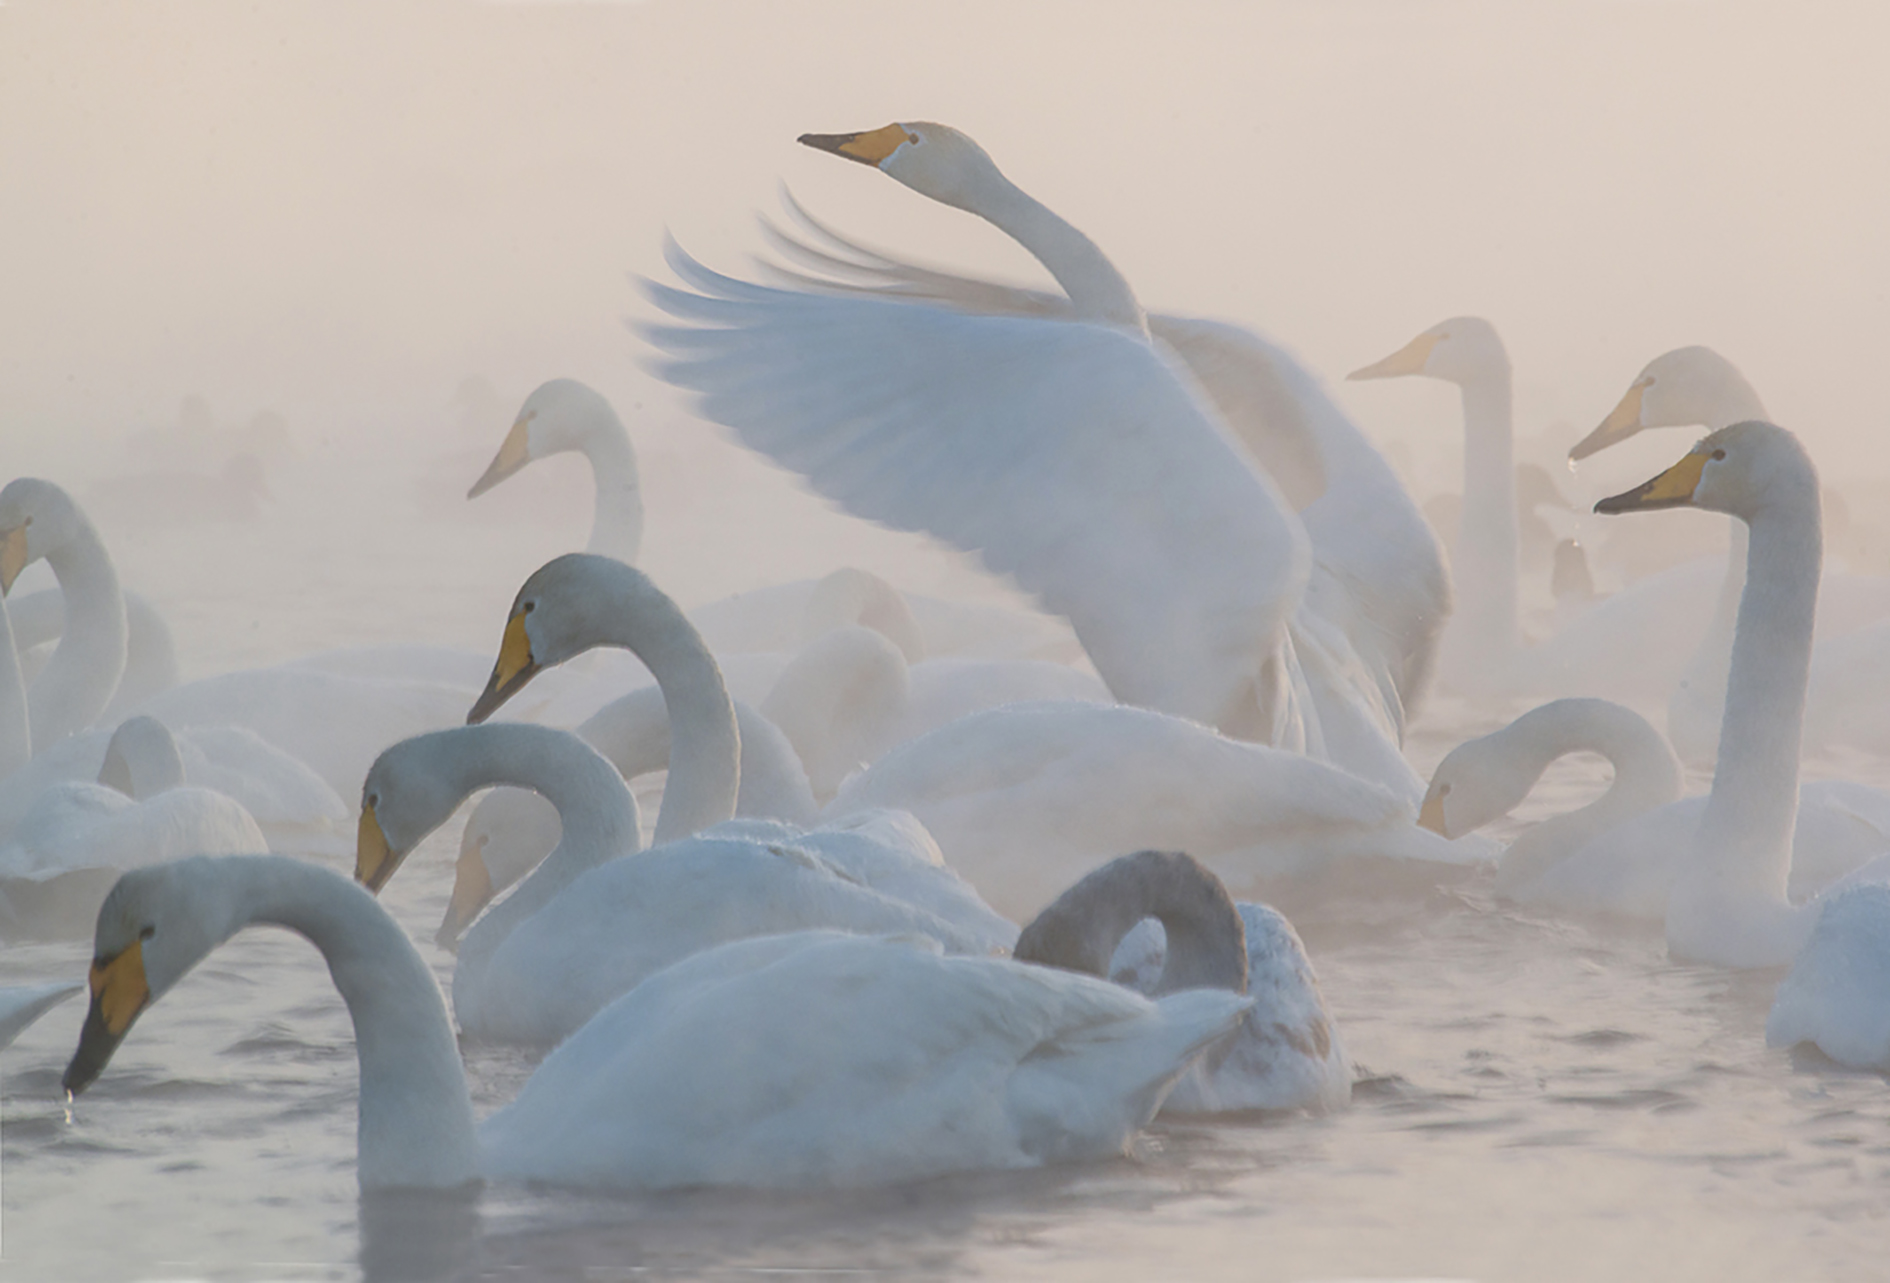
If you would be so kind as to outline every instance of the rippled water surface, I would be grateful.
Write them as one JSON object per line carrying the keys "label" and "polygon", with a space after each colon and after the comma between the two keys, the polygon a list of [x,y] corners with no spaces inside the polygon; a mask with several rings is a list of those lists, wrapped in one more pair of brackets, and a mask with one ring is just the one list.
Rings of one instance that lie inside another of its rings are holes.
{"label": "rippled water surface", "polygon": [[[1498,904],[1476,880],[1411,899],[1287,904],[1313,955],[1361,1078],[1352,1109],[1338,1115],[1158,1124],[1124,1161],[827,1197],[702,1193],[633,1199],[492,1188],[472,1203],[408,1198],[359,1201],[354,1179],[355,1061],[347,1017],[313,948],[285,932],[249,931],[218,952],[141,1020],[100,1082],[67,1113],[56,1086],[83,1012],[75,1002],[55,1011],[0,1057],[2,1259],[6,1278],[733,1277],[772,1273],[938,1277],[1292,1280],[1398,1275],[1506,1279],[1882,1278],[1890,1172],[1890,1091],[1883,1079],[1765,1048],[1761,1031],[1777,973],[1741,974],[1669,963],[1659,936],[1543,917]],[[156,586],[199,673],[336,641],[420,639],[489,647],[519,572],[559,547],[547,537],[463,524],[404,536],[399,565],[379,556],[387,532],[371,523],[320,523],[319,483],[284,496],[277,542],[250,547],[221,535],[176,534],[127,552],[128,580]],[[444,901],[457,828],[451,825],[425,846],[385,896],[446,979],[452,960],[427,943]],[[1410,745],[1419,768],[1513,709],[1437,702]],[[78,944],[0,950],[0,982],[83,975],[88,948]],[[517,1054],[473,1047],[467,1057],[482,1111],[506,1101],[532,1065]],[[1526,816],[1562,809],[1598,788],[1606,766],[1581,758],[1552,770]],[[1845,775],[1890,785],[1882,763],[1844,762]]]}

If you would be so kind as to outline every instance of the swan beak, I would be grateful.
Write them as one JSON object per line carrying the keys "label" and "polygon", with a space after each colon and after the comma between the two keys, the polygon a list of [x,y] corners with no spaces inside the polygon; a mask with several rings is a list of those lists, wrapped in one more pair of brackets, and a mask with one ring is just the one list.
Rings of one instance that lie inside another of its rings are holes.
{"label": "swan beak", "polygon": [[1450,836],[1444,810],[1443,793],[1433,790],[1427,794],[1421,808],[1417,823],[1421,827],[1448,839]]}
{"label": "swan beak", "polygon": [[1354,371],[1346,376],[1348,381],[1359,381],[1422,374],[1431,352],[1442,337],[1433,331],[1421,334],[1395,353],[1375,363]]}
{"label": "swan beak", "polygon": [[0,539],[0,595],[10,592],[12,586],[29,561],[27,541],[27,526],[23,523],[6,533],[4,539]]}
{"label": "swan beak", "polygon": [[483,833],[472,843],[463,848],[457,863],[455,882],[446,914],[436,935],[436,942],[444,947],[453,947],[460,936],[495,894],[489,871],[481,853],[488,839]]}
{"label": "swan beak", "polygon": [[363,807],[358,826],[355,878],[372,893],[378,895],[397,868],[403,857],[393,852],[379,824],[374,806],[370,804]]}
{"label": "swan beak", "polygon": [[532,654],[531,641],[525,627],[525,612],[521,609],[515,611],[508,620],[503,637],[499,655],[487,685],[468,714],[467,721],[469,725],[483,722],[534,676],[539,667]]}
{"label": "swan beak", "polygon": [[89,974],[91,1002],[81,1033],[79,1045],[61,1080],[67,1093],[77,1095],[97,1079],[140,1012],[150,1003],[151,995],[142,958],[142,940],[137,940],[110,960],[94,960]]}
{"label": "swan beak", "polygon": [[1667,470],[1632,490],[1600,500],[1594,507],[1595,513],[1611,515],[1629,512],[1689,506],[1706,464],[1711,456],[1708,452],[1696,449]]}
{"label": "swan beak", "polygon": [[872,131],[844,134],[802,134],[797,141],[804,145],[876,167],[911,138],[902,125],[896,123]]}
{"label": "swan beak", "polygon": [[529,424],[535,416],[535,411],[519,418],[513,425],[496,455],[482,475],[467,492],[467,499],[476,498],[520,470],[531,461],[529,442]]}
{"label": "swan beak", "polygon": [[1596,429],[1571,449],[1568,456],[1571,461],[1582,460],[1639,432],[1643,426],[1641,422],[1642,402],[1645,390],[1654,381],[1649,377],[1638,380],[1630,387],[1621,400]]}

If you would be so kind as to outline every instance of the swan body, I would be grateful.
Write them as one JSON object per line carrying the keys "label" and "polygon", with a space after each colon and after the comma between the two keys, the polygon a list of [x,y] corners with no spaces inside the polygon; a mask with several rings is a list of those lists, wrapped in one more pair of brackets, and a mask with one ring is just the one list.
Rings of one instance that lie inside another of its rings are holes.
{"label": "swan body", "polygon": [[893,749],[842,787],[826,814],[881,807],[910,811],[937,840],[944,857],[998,910],[1025,919],[1126,845],[1189,850],[1236,888],[1273,883],[1409,887],[1410,881],[1452,877],[1494,855],[1494,845],[1483,841],[1449,842],[1415,827],[1410,806],[1384,789],[1306,756],[1231,739],[1184,719],[1128,706],[1055,702],[1010,705],[973,714]]}
{"label": "swan body", "polygon": [[[683,323],[649,329],[650,340],[673,356],[658,372],[700,395],[701,411],[859,516],[929,533],[979,555],[1070,620],[1102,679],[1121,700],[1189,717],[1245,738],[1310,751],[1416,799],[1422,790],[1396,749],[1407,706],[1416,706],[1448,592],[1434,538],[1396,482],[1366,498],[1341,483],[1384,464],[1349,425],[1294,423],[1296,432],[1348,466],[1327,468],[1316,499],[1297,514],[1271,478],[1251,466],[1195,368],[1152,339],[1134,292],[1089,239],[1010,183],[971,139],[940,125],[906,124],[868,135],[803,140],[874,164],[918,192],[985,217],[1029,249],[1064,287],[1069,315],[986,314],[857,294],[788,292],[710,274],[672,246],[670,265],[696,292],[649,286],[656,303]],[[1202,323],[1194,335],[1237,364],[1235,338]],[[1430,572],[1384,574],[1383,557],[1430,559]],[[1276,369],[1269,377],[1283,404],[1303,389]],[[1383,528],[1408,514],[1395,539]]]}
{"label": "swan body", "polygon": [[590,464],[595,484],[593,524],[586,550],[634,564],[640,549],[644,514],[636,456],[627,431],[606,398],[581,382],[562,378],[545,382],[527,397],[495,458],[466,494],[472,500],[534,461],[562,452],[581,452]]}
{"label": "swan body", "polygon": [[[152,602],[137,593],[127,591],[123,594],[127,626],[127,656],[124,671],[107,707],[97,720],[111,724],[123,719],[124,712],[152,694],[178,684],[180,674],[174,640],[167,621]],[[57,588],[23,595],[9,602],[13,615],[16,645],[22,654],[42,644],[55,643],[65,628],[63,594]]]}
{"label": "swan body", "polygon": [[[1523,801],[1550,763],[1566,753],[1589,750],[1610,760],[1613,779],[1602,796],[1574,811],[1542,821],[1513,840],[1497,868],[1496,889],[1506,899],[1564,910],[1662,921],[1670,888],[1706,809],[1705,797],[1681,799],[1682,769],[1669,744],[1642,716],[1623,706],[1599,699],[1569,698],[1542,705],[1495,732],[1461,744],[1439,763],[1428,790],[1419,822],[1443,836],[1461,835],[1508,813]],[[1857,784],[1831,782],[1803,784],[1792,839],[1791,894],[1808,896],[1890,849],[1890,796]]]}
{"label": "swan body", "polygon": [[1767,1044],[1778,1048],[1812,1043],[1834,1061],[1852,1068],[1890,1070],[1890,991],[1884,984],[1890,973],[1890,886],[1874,881],[1846,887],[1828,896],[1804,945],[1776,993],[1766,1025]]}
{"label": "swan body", "polygon": [[4,596],[0,594],[0,785],[27,764],[32,755],[29,700],[11,625],[9,606]]}
{"label": "swan body", "polygon": [[274,857],[187,860],[126,875],[99,911],[92,1006],[63,1085],[77,1093],[97,1078],[134,1021],[215,946],[248,924],[273,923],[301,933],[321,950],[353,1020],[360,1066],[357,1174],[363,1190],[459,1187],[483,1177],[597,1188],[856,1186],[1121,1153],[1190,1060],[1233,1028],[1247,1000],[1208,990],[1151,1001],[1103,982],[991,958],[944,958],[927,942],[814,933],[744,941],[686,959],[618,1000],[554,1050],[509,1105],[475,1128],[464,1072],[437,983],[402,931],[365,891],[320,868]]}
{"label": "swan body", "polygon": [[1197,1062],[1171,1091],[1163,1110],[1179,1113],[1307,1109],[1320,1113],[1349,1103],[1353,1076],[1301,941],[1285,917],[1269,906],[1233,902],[1214,875],[1190,856],[1146,850],[1111,861],[1076,883],[1024,928],[1012,955],[1018,959],[1111,978],[1152,996],[1195,987],[1227,988],[1255,999],[1236,1033]]}

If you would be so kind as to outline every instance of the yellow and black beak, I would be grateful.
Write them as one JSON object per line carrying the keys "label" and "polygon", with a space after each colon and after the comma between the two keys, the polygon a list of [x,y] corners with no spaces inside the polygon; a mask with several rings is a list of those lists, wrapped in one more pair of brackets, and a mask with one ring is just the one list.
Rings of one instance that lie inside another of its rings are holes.
{"label": "yellow and black beak", "polygon": [[1443,336],[1434,332],[1427,332],[1419,335],[1404,347],[1382,360],[1354,371],[1346,376],[1349,382],[1421,374],[1433,349]]}
{"label": "yellow and black beak", "polygon": [[0,537],[0,595],[7,594],[29,561],[26,524],[22,523]]}
{"label": "yellow and black beak", "polygon": [[1697,448],[1667,470],[1632,490],[1600,500],[1595,504],[1594,511],[1599,514],[1613,515],[1630,512],[1690,506],[1704,468],[1712,456],[1712,452]]}
{"label": "yellow and black beak", "polygon": [[804,145],[876,167],[912,137],[901,125],[895,123],[872,131],[844,134],[802,134],[797,141]]}
{"label": "yellow and black beak", "polygon": [[1571,449],[1568,456],[1571,461],[1579,461],[1632,436],[1642,430],[1641,414],[1644,392],[1652,383],[1652,378],[1641,378],[1630,387],[1621,400],[1596,429]]}
{"label": "yellow and black beak", "polygon": [[467,492],[467,499],[476,498],[520,470],[531,461],[529,451],[529,425],[536,412],[520,417],[513,425],[496,455],[482,475]]}
{"label": "yellow and black beak", "polygon": [[108,959],[95,959],[90,970],[91,1003],[81,1032],[79,1045],[61,1080],[67,1093],[78,1095],[98,1078],[139,1014],[152,1000],[142,958],[142,939]]}
{"label": "yellow and black beak", "polygon": [[363,806],[358,826],[355,879],[376,896],[398,868],[406,853],[393,851],[380,826],[374,806],[370,803]]}
{"label": "yellow and black beak", "polygon": [[470,725],[483,722],[536,674],[539,667],[532,653],[531,641],[525,627],[525,610],[521,608],[515,610],[508,620],[503,637],[499,655],[487,685],[468,714],[466,722]]}

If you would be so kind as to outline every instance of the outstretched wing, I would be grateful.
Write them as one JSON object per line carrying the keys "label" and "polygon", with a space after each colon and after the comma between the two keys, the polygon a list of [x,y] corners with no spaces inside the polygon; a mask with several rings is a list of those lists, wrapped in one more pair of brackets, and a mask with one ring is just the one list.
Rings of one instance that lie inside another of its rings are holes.
{"label": "outstretched wing", "polygon": [[698,394],[701,411],[856,515],[932,535],[981,557],[1070,619],[1100,673],[1119,699],[1215,724],[1252,725],[1256,695],[1276,703],[1259,714],[1272,729],[1290,720],[1274,670],[1287,622],[1310,571],[1304,533],[1269,480],[1247,465],[1184,369],[1135,335],[1085,323],[975,314],[856,295],[795,292],[745,283],[709,271],[671,244],[669,264],[694,292],[649,283],[649,296],[678,323],[645,327],[645,336],[668,356],[656,365],[660,377]]}

